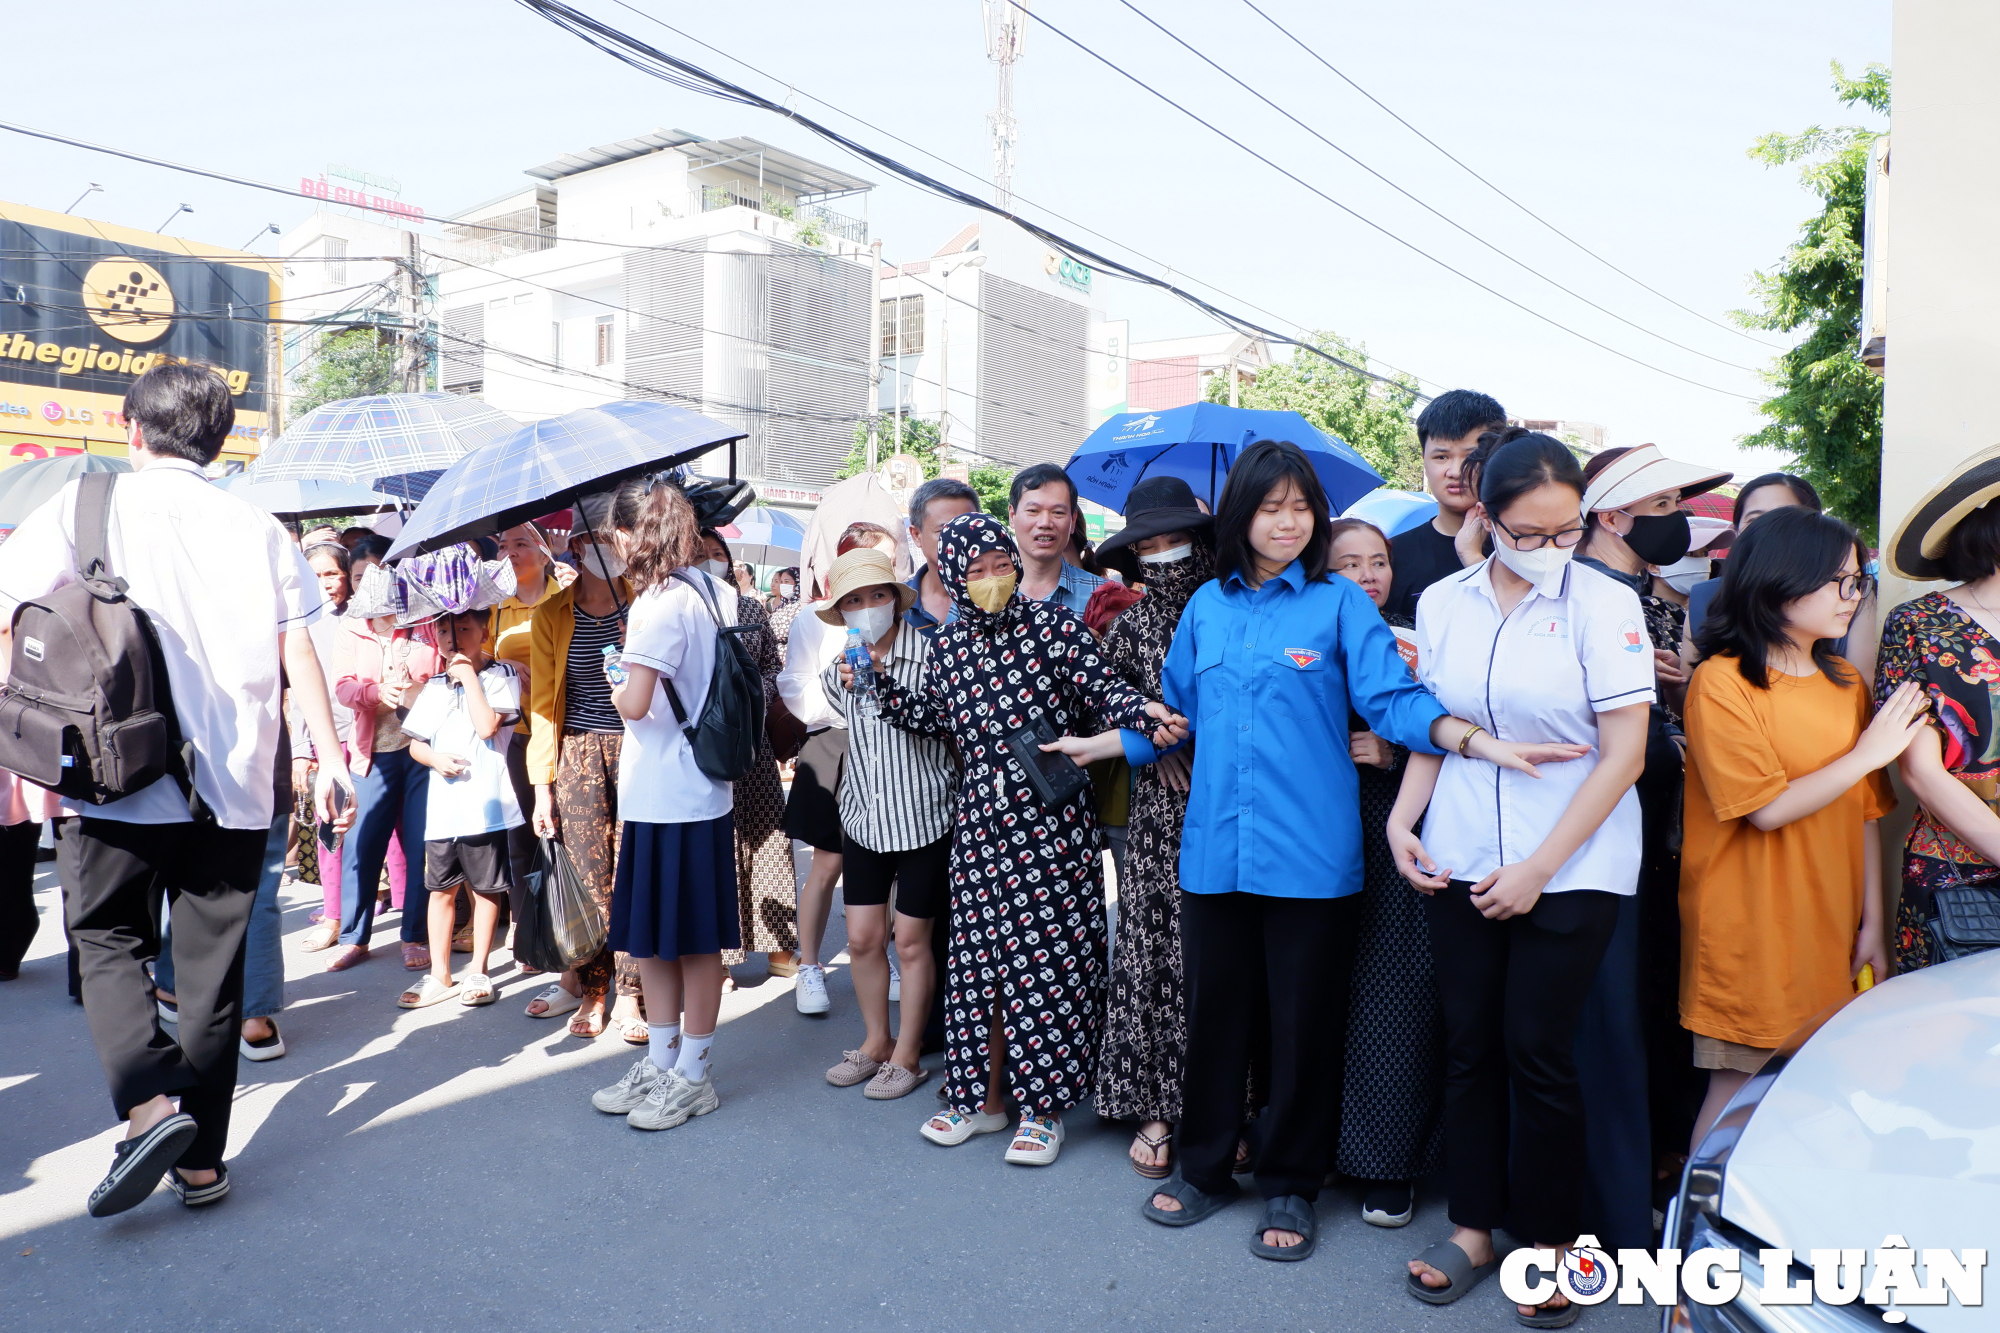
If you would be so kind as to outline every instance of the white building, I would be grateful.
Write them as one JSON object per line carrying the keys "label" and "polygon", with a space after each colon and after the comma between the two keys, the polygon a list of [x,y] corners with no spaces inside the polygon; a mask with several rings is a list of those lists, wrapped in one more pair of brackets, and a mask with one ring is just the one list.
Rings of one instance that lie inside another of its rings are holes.
{"label": "white building", "polygon": [[436,297],[442,388],[472,395],[527,421],[621,398],[661,396],[746,429],[737,470],[773,499],[813,499],[846,457],[869,399],[871,253],[864,219],[827,208],[828,201],[860,198],[871,183],[749,138],[716,140],[665,130],[567,155],[527,171],[528,184],[446,219]]}
{"label": "white building", "polygon": [[321,208],[279,237],[279,254],[284,265],[284,324],[276,327],[282,347],[286,394],[298,394],[326,337],[357,327],[386,326],[385,337],[395,337],[394,329],[420,319],[418,295],[410,274],[424,272],[419,234],[349,208]]}
{"label": "white building", "polygon": [[1007,221],[984,217],[968,225],[927,260],[885,265],[880,270],[879,350],[882,358],[882,409],[942,423],[945,444],[964,453],[1011,466],[1063,461],[1106,414],[1124,408],[1124,322],[1107,320],[1091,306],[1092,272]]}

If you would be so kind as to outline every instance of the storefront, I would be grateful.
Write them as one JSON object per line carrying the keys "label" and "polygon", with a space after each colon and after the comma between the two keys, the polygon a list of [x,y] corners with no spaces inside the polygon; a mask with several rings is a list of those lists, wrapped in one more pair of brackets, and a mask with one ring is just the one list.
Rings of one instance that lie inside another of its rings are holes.
{"label": "storefront", "polygon": [[235,428],[223,448],[223,461],[247,461],[261,452],[271,426],[267,389],[270,320],[279,316],[280,266],[272,260],[176,238],[0,202],[0,468],[35,459],[85,452],[122,456],[126,452],[122,397],[138,374],[168,360],[207,366],[227,382],[237,409]]}

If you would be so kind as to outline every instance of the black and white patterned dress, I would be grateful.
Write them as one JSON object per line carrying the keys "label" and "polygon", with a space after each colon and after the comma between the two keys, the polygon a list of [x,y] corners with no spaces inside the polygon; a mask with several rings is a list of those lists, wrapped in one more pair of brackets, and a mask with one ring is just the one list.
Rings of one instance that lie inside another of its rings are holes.
{"label": "black and white patterned dress", "polygon": [[984,1101],[991,1063],[990,1016],[999,1007],[1010,1091],[1025,1106],[1043,1114],[1065,1112],[1090,1094],[1105,988],[1106,929],[1093,794],[1088,786],[1060,809],[1046,809],[1000,745],[1003,737],[1042,714],[1059,734],[1089,734],[1110,726],[1145,724],[1145,699],[1113,676],[1094,638],[1078,617],[1058,604],[1014,599],[999,613],[982,612],[966,598],[966,568],[986,550],[1006,551],[1021,569],[1011,536],[992,516],[971,513],[950,520],[939,532],[939,576],[957,604],[959,620],[937,629],[920,691],[883,681],[882,717],[916,734],[952,737],[965,767],[956,798],[951,861],[951,929],[945,981],[946,1101],[967,1114]]}

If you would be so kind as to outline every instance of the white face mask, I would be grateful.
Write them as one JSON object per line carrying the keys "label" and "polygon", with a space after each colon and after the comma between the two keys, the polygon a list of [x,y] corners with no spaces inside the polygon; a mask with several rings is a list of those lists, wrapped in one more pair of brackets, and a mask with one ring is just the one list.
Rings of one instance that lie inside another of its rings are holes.
{"label": "white face mask", "polygon": [[1549,543],[1535,550],[1523,551],[1508,545],[1504,540],[1496,539],[1493,547],[1495,557],[1519,576],[1538,586],[1553,573],[1562,569],[1570,560],[1573,554],[1573,548],[1559,548]]}
{"label": "white face mask", "polygon": [[1142,563],[1157,565],[1175,562],[1189,557],[1193,550],[1191,543],[1182,545],[1151,554],[1141,554],[1138,558]]}
{"label": "white face mask", "polygon": [[585,545],[583,552],[579,557],[580,565],[589,572],[608,581],[621,577],[626,573],[627,563],[610,543],[594,542]]}
{"label": "white face mask", "polygon": [[1709,577],[1710,558],[1705,554],[1695,554],[1660,569],[1660,576],[1672,587],[1684,595],[1689,594],[1694,586]]}
{"label": "white face mask", "polygon": [[711,559],[702,561],[700,567],[706,572],[718,579],[726,578],[729,573],[729,564],[724,561]]}
{"label": "white face mask", "polygon": [[844,622],[850,627],[859,630],[864,641],[872,644],[883,638],[889,631],[894,623],[896,611],[895,604],[891,603],[859,609],[841,612]]}

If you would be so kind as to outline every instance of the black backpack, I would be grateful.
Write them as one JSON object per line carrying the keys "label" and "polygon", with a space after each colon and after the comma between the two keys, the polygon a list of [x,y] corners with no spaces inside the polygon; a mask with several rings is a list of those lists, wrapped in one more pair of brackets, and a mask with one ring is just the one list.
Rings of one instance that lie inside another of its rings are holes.
{"label": "black backpack", "polygon": [[715,657],[704,707],[699,719],[691,725],[671,680],[663,680],[670,705],[692,748],[697,766],[704,775],[719,781],[738,781],[749,773],[757,757],[766,719],[763,676],[740,639],[760,626],[723,625],[718,600],[705,581],[678,569],[672,577],[694,588],[716,623],[718,634]]}
{"label": "black backpack", "polygon": [[75,548],[81,581],[20,603],[13,613],[10,675],[0,690],[0,767],[72,800],[100,805],[137,793],[166,775],[175,777],[198,820],[207,812],[192,788],[194,752],[183,740],[158,636],[145,612],[126,597],[128,585],[109,570],[107,554],[110,501],[119,473],[90,472],[80,478],[75,511]]}

